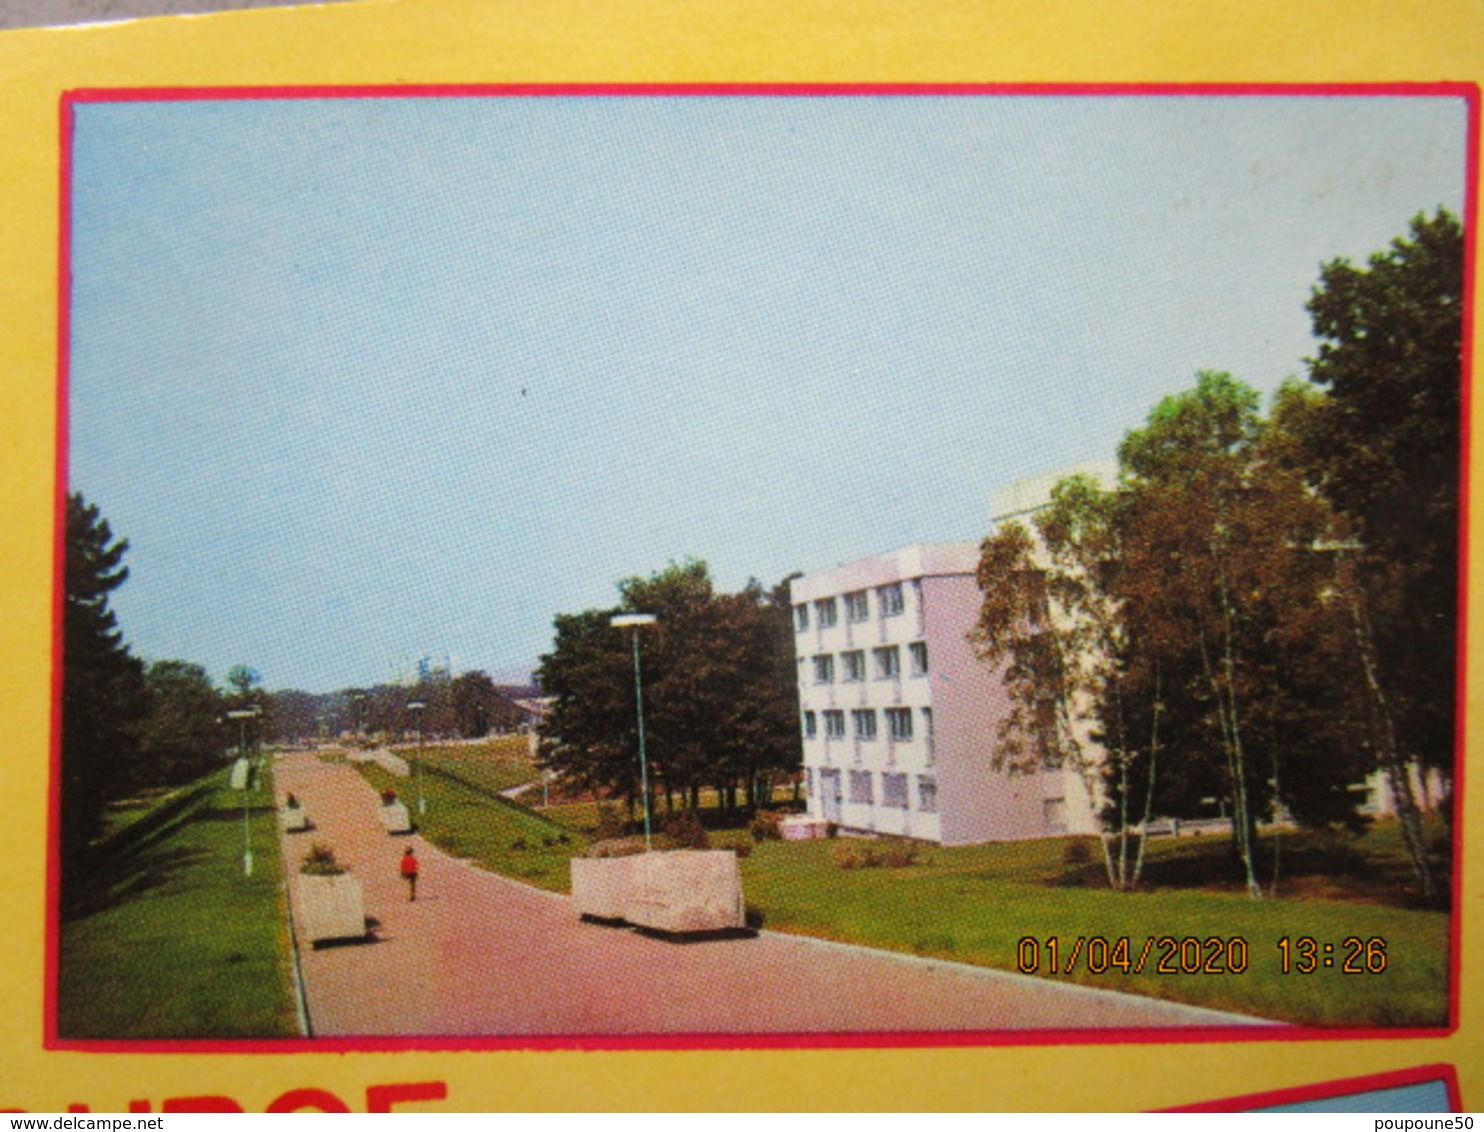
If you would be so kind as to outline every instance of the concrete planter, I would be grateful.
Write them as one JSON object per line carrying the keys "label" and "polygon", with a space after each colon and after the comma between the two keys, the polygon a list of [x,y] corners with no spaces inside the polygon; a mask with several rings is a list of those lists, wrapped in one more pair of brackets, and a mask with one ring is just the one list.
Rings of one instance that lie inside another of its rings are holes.
{"label": "concrete planter", "polygon": [[410,816],[407,806],[399,801],[380,805],[379,810],[380,819],[386,831],[391,834],[409,833],[412,829]]}
{"label": "concrete planter", "polygon": [[817,839],[824,838],[827,834],[827,823],[824,819],[799,815],[784,818],[779,824],[779,833],[782,840],[791,841]]}
{"label": "concrete planter", "polygon": [[357,879],[348,874],[325,876],[300,874],[299,888],[302,935],[312,944],[328,940],[361,939],[367,935],[362,886]]}
{"label": "concrete planter", "polygon": [[376,762],[391,774],[398,777],[408,777],[410,773],[409,765],[406,760],[388,751],[380,750],[373,753],[373,757]]}
{"label": "concrete planter", "polygon": [[307,831],[312,827],[307,812],[301,805],[297,807],[285,807],[279,811],[282,830],[287,833]]}
{"label": "concrete planter", "polygon": [[723,931],[745,928],[745,910],[738,859],[732,850],[681,850],[638,856],[623,918],[634,925],[662,932],[679,933]]}
{"label": "concrete planter", "polygon": [[572,858],[571,864],[572,898],[579,916],[605,920],[620,920],[624,918],[625,908],[633,882],[638,856],[602,858]]}

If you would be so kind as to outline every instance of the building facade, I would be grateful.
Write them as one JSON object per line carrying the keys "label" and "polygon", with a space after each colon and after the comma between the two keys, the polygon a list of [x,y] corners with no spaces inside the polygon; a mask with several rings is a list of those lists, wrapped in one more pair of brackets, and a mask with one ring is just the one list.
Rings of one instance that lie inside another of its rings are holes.
{"label": "building facade", "polygon": [[968,636],[978,615],[977,542],[914,546],[800,577],[791,583],[805,776],[810,816],[853,831],[904,836],[953,845],[1095,831],[1096,825],[1084,786],[1073,770],[1044,770],[1028,773],[994,769],[994,751],[1009,704],[998,673],[976,657]]}

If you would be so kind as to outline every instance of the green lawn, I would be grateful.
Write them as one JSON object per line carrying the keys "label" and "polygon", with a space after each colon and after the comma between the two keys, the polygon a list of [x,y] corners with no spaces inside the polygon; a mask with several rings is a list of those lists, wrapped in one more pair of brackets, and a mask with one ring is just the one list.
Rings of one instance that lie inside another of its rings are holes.
{"label": "green lawn", "polygon": [[61,924],[58,1032],[60,1037],[129,1039],[282,1037],[298,1034],[291,980],[291,959],[270,780],[253,793],[250,814],[255,874],[243,877],[243,796],[226,788],[227,770],[127,814],[130,820],[117,822],[99,847],[98,864],[87,887],[77,892]]}
{"label": "green lawn", "polygon": [[[1082,863],[1062,839],[950,848],[920,845],[917,863],[905,868],[840,868],[835,856],[873,843],[849,839],[751,844],[744,831],[712,832],[712,846],[747,845],[752,851],[741,861],[747,903],[766,928],[1015,971],[1023,937],[1038,939],[1041,976],[1312,1026],[1439,1026],[1446,1022],[1448,914],[1405,906],[1406,866],[1394,824],[1380,823],[1360,839],[1312,834],[1284,835],[1285,880],[1279,899],[1251,900],[1235,880],[1224,879],[1228,843],[1223,836],[1151,841],[1145,891],[1123,895],[1107,889],[1099,853]],[[568,857],[582,852],[598,818],[594,803],[571,803],[536,812],[430,773],[423,780],[430,806],[422,830],[435,843],[495,871],[555,891],[569,890]],[[1334,945],[1332,968],[1321,950],[1313,973],[1282,973],[1278,940],[1284,936]],[[1353,974],[1343,972],[1347,938],[1384,940],[1385,970]],[[372,765],[359,767],[374,785],[411,797],[410,785]],[[1066,971],[1078,938],[1109,941],[1079,952],[1073,971]],[[1141,974],[1134,971],[1149,937],[1175,941],[1150,948]],[[1058,973],[1050,972],[1050,939],[1058,939]],[[1211,938],[1234,943],[1213,961]],[[1120,969],[1118,941],[1126,937],[1128,973]],[[1241,972],[1206,970],[1241,963]],[[564,828],[571,843],[551,842]],[[1177,973],[1158,972],[1162,957]],[[1202,968],[1185,974],[1181,962]]]}
{"label": "green lawn", "polygon": [[[1310,1025],[1436,1026],[1445,1023],[1448,968],[1448,915],[1352,900],[1282,898],[1254,901],[1242,893],[1171,887],[1129,894],[1064,882],[1086,879],[1086,871],[1061,865],[1062,841],[923,850],[919,864],[903,869],[840,869],[832,857],[843,841],[764,842],[742,864],[748,903],[764,912],[765,927],[1015,971],[1020,939],[1030,935],[1040,940],[1041,975],[1047,975],[1050,937],[1059,938],[1059,966],[1067,967],[1077,938],[1130,939],[1129,966],[1136,966],[1147,937],[1244,939],[1248,963],[1243,973],[1157,974],[1162,949],[1152,949],[1140,976],[1110,967],[1099,975],[1088,971],[1085,951],[1070,978],[1079,983]],[[1281,974],[1278,939],[1308,936],[1335,945],[1335,967],[1308,974]],[[1382,973],[1344,974],[1344,938],[1385,939],[1386,967]],[[1179,857],[1195,852],[1187,843],[1168,849]],[[1223,853],[1224,844],[1199,847],[1210,854]]]}
{"label": "green lawn", "polygon": [[420,757],[427,768],[441,771],[479,789],[495,793],[530,782],[539,781],[540,773],[531,760],[528,737],[522,735],[494,736],[472,744],[430,744],[423,748],[420,756],[417,747],[398,746],[395,753],[409,761]]}
{"label": "green lawn", "polygon": [[472,860],[482,867],[552,891],[568,891],[570,857],[585,852],[589,839],[577,830],[558,825],[490,791],[475,789],[466,783],[437,773],[423,773],[420,784],[428,807],[420,818],[416,813],[416,789],[408,778],[396,777],[374,763],[360,763],[355,766],[377,790],[394,790],[412,809],[421,834],[451,855]]}

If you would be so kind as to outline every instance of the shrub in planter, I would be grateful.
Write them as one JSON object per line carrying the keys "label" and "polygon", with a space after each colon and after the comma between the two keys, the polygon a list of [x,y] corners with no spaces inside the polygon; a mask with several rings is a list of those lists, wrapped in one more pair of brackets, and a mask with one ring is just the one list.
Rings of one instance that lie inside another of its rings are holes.
{"label": "shrub in planter", "polygon": [[393,805],[397,803],[398,799],[396,792],[389,789],[382,791],[380,796],[381,804],[385,806]]}
{"label": "shrub in planter", "polygon": [[337,876],[346,874],[348,870],[337,861],[333,850],[322,844],[316,843],[311,848],[301,864],[300,871],[305,876]]}
{"label": "shrub in planter", "polygon": [[311,828],[308,814],[294,794],[287,793],[280,816],[280,821],[283,831],[287,833],[304,832]]}
{"label": "shrub in planter", "polygon": [[321,844],[315,844],[300,866],[299,896],[303,935],[312,944],[335,939],[363,939],[366,934],[363,892],[359,881],[348,873],[347,869],[336,860],[333,850]]}

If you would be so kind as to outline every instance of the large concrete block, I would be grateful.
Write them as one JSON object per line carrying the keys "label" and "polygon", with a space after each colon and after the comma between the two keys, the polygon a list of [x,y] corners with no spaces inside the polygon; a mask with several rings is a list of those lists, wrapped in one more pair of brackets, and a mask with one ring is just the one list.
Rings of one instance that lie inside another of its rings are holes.
{"label": "large concrete block", "polygon": [[386,750],[379,750],[373,754],[376,762],[391,774],[398,777],[408,777],[410,773],[408,761]]}
{"label": "large concrete block", "polygon": [[407,806],[399,801],[386,804],[379,805],[380,819],[386,831],[391,834],[408,833],[412,828],[410,816]]}
{"label": "large concrete block", "polygon": [[669,852],[650,853],[630,858],[635,864],[623,916],[630,923],[658,931],[678,933],[720,931],[745,927],[745,909],[738,858],[732,850],[678,850]]}
{"label": "large concrete block", "polygon": [[827,822],[821,818],[816,818],[805,815],[795,815],[782,819],[779,823],[779,832],[781,839],[788,841],[804,840],[824,838],[827,833]]}
{"label": "large concrete block", "polygon": [[299,879],[301,934],[311,943],[336,939],[359,939],[367,935],[362,886],[352,875],[320,876],[300,874]]}
{"label": "large concrete block", "polygon": [[635,862],[641,860],[639,856],[602,858],[572,858],[571,865],[572,897],[578,915],[607,920],[623,920],[635,873]]}
{"label": "large concrete block", "polygon": [[301,806],[291,807],[284,806],[280,811],[280,818],[283,832],[300,832],[310,830],[311,824],[306,809]]}

